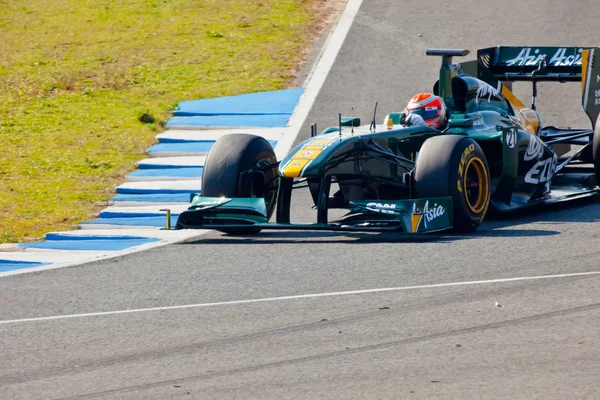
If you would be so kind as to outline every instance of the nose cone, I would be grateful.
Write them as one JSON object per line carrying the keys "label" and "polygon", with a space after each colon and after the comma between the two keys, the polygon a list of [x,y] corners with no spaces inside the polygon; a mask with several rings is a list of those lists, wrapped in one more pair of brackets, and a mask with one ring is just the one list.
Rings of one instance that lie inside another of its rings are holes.
{"label": "nose cone", "polygon": [[290,154],[283,159],[279,171],[280,175],[287,178],[297,178],[302,176],[303,171],[321,155],[325,149],[334,143],[335,139],[331,138],[311,138],[304,142],[293,150]]}

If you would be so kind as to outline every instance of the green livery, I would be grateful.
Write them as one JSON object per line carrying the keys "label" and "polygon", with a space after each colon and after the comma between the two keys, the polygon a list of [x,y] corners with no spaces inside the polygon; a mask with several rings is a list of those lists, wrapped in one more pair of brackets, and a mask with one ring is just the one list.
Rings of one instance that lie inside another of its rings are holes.
{"label": "green livery", "polygon": [[[201,194],[193,198],[189,209],[180,215],[176,228],[196,228],[215,229],[230,233],[254,233],[264,229],[293,229],[387,231],[420,233],[444,230],[471,231],[481,224],[489,209],[501,212],[598,194],[598,179],[600,168],[600,127],[597,122],[600,109],[600,69],[595,48],[569,47],[494,47],[479,50],[476,60],[454,64],[453,57],[468,55],[468,50],[429,49],[426,55],[442,57],[439,79],[433,84],[433,93],[443,98],[448,110],[443,131],[425,126],[404,126],[404,112],[390,112],[381,124],[361,125],[357,117],[339,118],[338,126],[328,128],[317,135],[315,123],[310,136],[280,161],[276,160],[272,149],[264,139],[251,135],[227,135],[217,141],[206,161]],[[536,110],[537,82],[580,82],[582,89],[582,104],[592,123],[592,129],[563,129],[543,126]],[[290,221],[290,207],[293,190],[308,188],[316,210],[316,224],[295,224]],[[527,106],[511,92],[512,82],[530,82],[533,91],[532,104]],[[329,221],[328,211],[335,208],[346,209],[348,213],[339,220]],[[274,213],[277,223],[267,222]]]}

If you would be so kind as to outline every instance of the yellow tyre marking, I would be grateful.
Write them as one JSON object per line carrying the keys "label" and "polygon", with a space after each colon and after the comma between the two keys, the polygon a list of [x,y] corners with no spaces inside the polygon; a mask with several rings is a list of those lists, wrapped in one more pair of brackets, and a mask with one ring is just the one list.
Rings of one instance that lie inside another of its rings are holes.
{"label": "yellow tyre marking", "polygon": [[[473,157],[468,162],[464,170],[465,172],[463,178],[464,195],[468,206],[473,213],[477,214],[482,212],[486,207],[488,198],[489,186],[487,174],[483,161],[478,157]],[[478,198],[474,205],[469,201],[466,190],[467,189],[466,184],[467,173],[471,165],[474,168],[478,178],[479,188]]]}

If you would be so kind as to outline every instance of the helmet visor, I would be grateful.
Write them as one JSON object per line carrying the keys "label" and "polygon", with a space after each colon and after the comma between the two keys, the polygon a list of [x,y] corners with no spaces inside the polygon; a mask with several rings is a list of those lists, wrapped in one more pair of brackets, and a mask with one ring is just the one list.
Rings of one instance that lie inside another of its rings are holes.
{"label": "helmet visor", "polygon": [[408,114],[416,114],[422,117],[426,122],[429,120],[437,118],[439,115],[439,111],[438,107],[420,107],[422,108],[417,108],[408,110]]}

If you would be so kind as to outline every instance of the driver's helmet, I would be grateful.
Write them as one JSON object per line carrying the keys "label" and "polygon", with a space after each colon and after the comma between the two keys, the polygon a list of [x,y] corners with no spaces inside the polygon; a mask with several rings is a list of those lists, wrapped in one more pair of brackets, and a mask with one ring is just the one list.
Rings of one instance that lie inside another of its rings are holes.
{"label": "driver's helmet", "polygon": [[446,107],[442,98],[438,96],[428,93],[421,93],[416,95],[411,99],[406,108],[405,111],[407,117],[412,114],[419,115],[427,126],[438,129],[444,125],[446,116]]}

